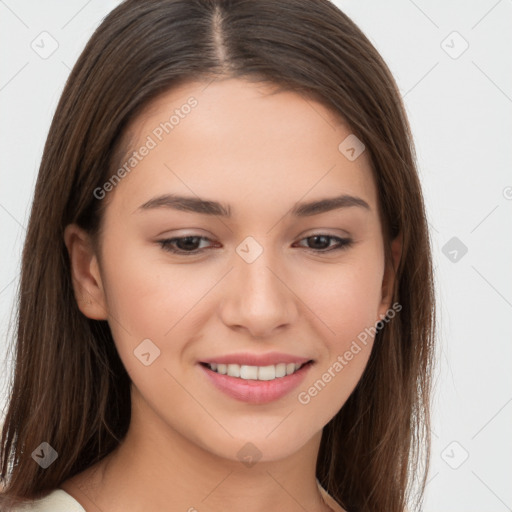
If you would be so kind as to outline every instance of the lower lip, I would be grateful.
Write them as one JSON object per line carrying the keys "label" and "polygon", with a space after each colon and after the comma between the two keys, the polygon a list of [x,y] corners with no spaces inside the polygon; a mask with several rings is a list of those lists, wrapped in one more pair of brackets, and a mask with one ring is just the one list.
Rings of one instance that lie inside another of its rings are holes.
{"label": "lower lip", "polygon": [[274,401],[288,394],[301,384],[313,363],[309,362],[292,374],[269,381],[264,381],[248,379],[247,380],[217,373],[202,364],[199,364],[200,368],[215,386],[229,396],[240,401],[255,404],[262,404]]}

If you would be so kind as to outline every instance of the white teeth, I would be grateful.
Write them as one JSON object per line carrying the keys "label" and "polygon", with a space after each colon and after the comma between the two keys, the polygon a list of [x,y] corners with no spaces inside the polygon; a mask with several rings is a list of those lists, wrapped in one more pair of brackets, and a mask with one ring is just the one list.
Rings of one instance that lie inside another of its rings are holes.
{"label": "white teeth", "polygon": [[272,380],[276,378],[276,369],[274,365],[269,365],[271,366],[259,367],[258,370],[258,380]]}
{"label": "white teeth", "polygon": [[240,370],[240,378],[248,380],[249,379],[258,380],[258,367],[254,366],[241,365]]}
{"label": "white teeth", "polygon": [[231,376],[232,377],[240,377],[240,366],[236,364],[228,364],[227,367],[227,375]]}
{"label": "white teeth", "polygon": [[295,371],[296,367],[297,366],[293,363],[288,363],[286,366],[286,371],[287,375],[289,375]]}
{"label": "white teeth", "polygon": [[215,371],[220,374],[226,375],[239,378],[246,380],[258,380],[267,381],[272,380],[290,375],[299,369],[303,365],[298,363],[280,363],[276,365],[270,365],[261,367],[235,364],[225,364],[209,363],[208,366],[211,370]]}
{"label": "white teeth", "polygon": [[280,363],[275,366],[275,377],[279,378],[282,377],[286,376],[286,364],[284,363]]}

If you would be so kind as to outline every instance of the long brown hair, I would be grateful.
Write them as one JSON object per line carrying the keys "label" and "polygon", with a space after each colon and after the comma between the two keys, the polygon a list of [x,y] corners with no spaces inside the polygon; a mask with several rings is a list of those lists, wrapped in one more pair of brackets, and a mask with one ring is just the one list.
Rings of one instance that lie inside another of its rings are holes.
{"label": "long brown hair", "polygon": [[[416,497],[419,505],[423,494],[430,449],[429,407],[435,326],[433,275],[428,227],[409,126],[399,92],[390,71],[368,39],[348,17],[327,0],[126,0],[109,14],[91,37],[70,75],[52,121],[39,171],[22,259],[15,342],[15,366],[1,442],[1,475],[6,487],[0,497],[2,510],[24,500],[39,498],[110,453],[127,432],[131,411],[129,378],[118,355],[107,322],[88,319],[78,310],[71,281],[70,260],[62,237],[65,226],[74,222],[98,238],[105,201],[98,201],[92,192],[113,176],[120,143],[128,125],[150,101],[181,82],[233,77],[269,83],[319,100],[344,119],[366,147],[372,166],[385,234],[386,258],[393,238],[402,235],[403,250],[396,274],[393,301],[403,306],[399,314],[378,331],[369,362],[355,390],[335,417],[324,428],[316,470],[321,485],[348,511],[402,512],[407,499]],[[35,463],[31,454],[43,442],[48,442],[60,456],[45,470]]]}

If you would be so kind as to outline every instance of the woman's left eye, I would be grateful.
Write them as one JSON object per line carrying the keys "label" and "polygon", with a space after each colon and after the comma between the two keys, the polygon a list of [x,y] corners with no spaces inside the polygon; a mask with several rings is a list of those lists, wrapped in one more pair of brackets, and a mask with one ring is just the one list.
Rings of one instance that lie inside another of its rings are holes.
{"label": "woman's left eye", "polygon": [[[179,237],[168,239],[158,241],[162,248],[169,252],[182,255],[193,255],[198,254],[204,251],[205,247],[200,248],[196,245],[201,241],[209,241],[208,237],[198,236],[187,236],[185,237]],[[317,245],[319,240],[321,245],[325,245],[327,240],[327,247],[318,248],[312,247],[304,247],[318,253],[322,253],[339,250],[346,249],[352,245],[353,241],[348,238],[342,238],[331,235],[323,234],[314,234],[302,239],[308,241],[314,240],[313,244]],[[336,241],[338,244],[332,247],[330,241]]]}
{"label": "woman's left eye", "polygon": [[[196,254],[203,251],[205,247],[201,248],[196,248],[198,241],[208,241],[209,239],[205,237],[199,236],[188,236],[184,237],[180,237],[158,241],[164,250],[174,253],[181,254]],[[179,247],[175,249],[175,243]],[[180,245],[182,246],[180,249]]]}

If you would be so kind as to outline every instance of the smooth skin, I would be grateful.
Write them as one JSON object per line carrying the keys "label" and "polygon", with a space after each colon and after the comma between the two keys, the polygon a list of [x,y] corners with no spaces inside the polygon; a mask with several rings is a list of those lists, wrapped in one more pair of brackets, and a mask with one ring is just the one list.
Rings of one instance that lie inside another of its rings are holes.
{"label": "smooth skin", "polygon": [[[89,511],[118,512],[161,511],[285,510],[292,512],[328,510],[316,483],[315,470],[322,430],[344,404],[363,373],[371,351],[373,339],[307,404],[299,403],[298,392],[307,391],[366,328],[374,326],[391,306],[394,269],[385,265],[382,227],[377,208],[377,191],[366,151],[351,162],[337,147],[352,132],[342,119],[320,103],[293,92],[275,92],[269,84],[255,84],[236,78],[183,84],[158,98],[129,126],[129,150],[138,150],[159,125],[193,96],[198,103],[102,200],[108,201],[100,254],[95,254],[87,234],[75,225],[66,226],[65,241],[71,260],[75,293],[81,312],[89,318],[108,320],[118,352],[132,381],[132,418],[126,438],[107,458],[61,485]],[[235,352],[268,353],[275,350],[315,360],[303,385],[282,398],[267,404],[249,404],[224,395],[206,379],[198,361]],[[140,209],[141,205],[161,194],[179,194],[219,202],[232,210],[230,218],[167,208]],[[289,212],[296,204],[334,197],[345,193],[363,199],[370,207],[351,206],[305,217],[293,217]],[[133,353],[144,339],[151,339],[161,354],[147,367]],[[238,451],[249,442],[258,448],[262,458],[251,468],[239,461]],[[249,236],[263,252],[250,264],[235,250]],[[196,254],[172,254],[158,241],[185,236],[207,237],[174,243],[174,248]],[[353,240],[340,250],[326,251],[340,245],[336,238],[307,238],[321,235]],[[393,241],[394,268],[399,264],[400,240]],[[344,510],[331,502],[331,510]]]}

